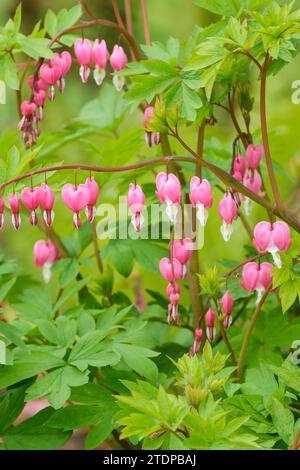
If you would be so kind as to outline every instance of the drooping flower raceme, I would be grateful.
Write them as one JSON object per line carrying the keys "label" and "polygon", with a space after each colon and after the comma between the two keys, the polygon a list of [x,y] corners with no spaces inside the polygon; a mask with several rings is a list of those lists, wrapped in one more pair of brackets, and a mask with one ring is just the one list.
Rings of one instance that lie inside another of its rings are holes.
{"label": "drooping flower raceme", "polygon": [[74,44],[74,50],[76,58],[80,66],[79,75],[80,73],[81,81],[84,83],[86,83],[89,77],[90,71],[89,67],[92,57],[92,48],[89,40],[87,39],[77,38]]}
{"label": "drooping flower raceme", "polygon": [[101,40],[101,43],[98,38],[94,42],[92,49],[92,61],[94,65],[94,69],[93,76],[96,83],[99,87],[101,85],[106,75],[105,71],[106,63],[107,65],[108,53],[107,46],[105,40]]}
{"label": "drooping flower raceme", "polygon": [[87,186],[83,184],[78,184],[80,185],[75,186],[71,184],[65,184],[62,189],[62,197],[63,201],[68,208],[74,212],[73,221],[74,226],[78,229],[81,225],[80,213],[88,204],[90,200],[90,192]]}
{"label": "drooping flower raceme", "polygon": [[154,143],[156,145],[160,143],[160,134],[159,132],[155,132],[149,131],[148,127],[148,123],[149,119],[153,116],[154,112],[154,108],[152,106],[148,106],[145,110],[144,112],[143,119],[143,125],[145,129],[145,137],[146,145],[151,148]]}
{"label": "drooping flower raceme", "polygon": [[279,252],[283,252],[287,251],[291,244],[290,230],[288,225],[284,221],[279,221],[272,223],[262,221],[257,224],[254,229],[254,233],[253,244],[259,252],[267,252],[271,253],[275,264],[278,268],[282,268],[282,264]]}
{"label": "drooping flower raceme", "polygon": [[233,309],[234,302],[232,297],[230,291],[227,289],[221,300],[222,309],[225,315],[225,319],[223,323],[225,329],[228,329],[231,324],[232,319],[231,317],[231,313]]}
{"label": "drooping flower raceme", "polygon": [[207,209],[212,207],[213,202],[213,198],[211,188],[209,181],[205,179],[201,180],[196,176],[192,176],[190,183],[190,192],[189,197],[193,207],[197,209],[197,217],[201,225],[205,226],[208,217],[208,213]]}
{"label": "drooping flower raceme", "polygon": [[189,238],[185,238],[180,240],[176,240],[173,242],[172,251],[173,258],[177,259],[181,264],[183,267],[183,271],[182,276],[184,277],[186,273],[187,270],[186,265],[192,256],[193,250],[193,241]]}
{"label": "drooping flower raceme", "polygon": [[218,211],[220,216],[222,220],[221,232],[225,241],[229,241],[230,238],[233,231],[233,227],[232,225],[233,219],[237,216],[238,212],[237,206],[235,201],[230,193],[226,193],[223,198],[220,202],[218,207]]}
{"label": "drooping flower raceme", "polygon": [[182,198],[181,190],[181,186],[179,181],[177,177],[172,173],[168,174],[161,172],[156,176],[156,194],[161,203],[167,205],[166,213],[173,224],[176,220],[176,217],[178,213],[178,207],[181,203],[181,196]]}
{"label": "drooping flower raceme", "polygon": [[113,51],[110,57],[110,62],[111,66],[115,73],[113,77],[113,83],[118,92],[119,91],[124,87],[125,81],[124,76],[120,76],[116,73],[118,72],[125,68],[128,62],[128,59],[126,54],[121,46],[117,45],[115,45],[113,49]]}
{"label": "drooping flower raceme", "polygon": [[43,217],[45,222],[47,226],[51,226],[54,219],[54,214],[53,209],[55,198],[54,192],[46,183],[42,183],[40,187],[40,205],[43,211]]}
{"label": "drooping flower raceme", "polygon": [[145,195],[142,189],[139,185],[130,182],[128,195],[127,200],[131,216],[132,216],[131,221],[136,231],[139,232],[144,220],[142,213],[144,209],[146,200]]}
{"label": "drooping flower raceme", "polygon": [[40,203],[40,188],[25,187],[22,191],[21,194],[21,199],[22,203],[30,212],[30,216],[29,220],[31,224],[32,225],[36,225],[38,222],[38,218],[36,214],[36,209],[39,207]]}
{"label": "drooping flower raceme", "polygon": [[175,323],[179,323],[178,306],[181,289],[179,285],[174,282],[175,283],[169,283],[166,290],[167,295],[169,298],[170,302],[168,308],[168,323],[170,324],[174,322]]}
{"label": "drooping flower raceme", "polygon": [[242,272],[242,280],[240,283],[243,288],[247,291],[253,292],[256,291],[258,295],[257,296],[256,305],[260,302],[264,291],[272,284],[272,276],[271,272],[273,265],[268,262],[264,262],[260,264],[253,262],[249,262],[244,265]]}
{"label": "drooping flower raceme", "polygon": [[43,278],[45,283],[48,283],[51,277],[51,267],[55,261],[59,259],[59,254],[56,249],[55,245],[50,241],[39,240],[35,243],[34,248],[34,260],[37,267],[43,269]]}
{"label": "drooping flower raceme", "polygon": [[207,337],[210,342],[212,342],[214,339],[216,332],[214,327],[215,321],[215,315],[214,310],[210,307],[205,316],[207,328]]}
{"label": "drooping flower raceme", "polygon": [[20,227],[21,222],[21,218],[19,212],[19,200],[16,194],[10,194],[8,197],[9,204],[12,212],[12,223],[15,229],[18,230]]}
{"label": "drooping flower raceme", "polygon": [[96,214],[96,208],[95,208],[99,194],[99,187],[97,183],[93,177],[88,177],[85,182],[85,184],[87,187],[90,193],[90,198],[87,205],[85,210],[86,212],[86,216],[89,223],[92,223]]}

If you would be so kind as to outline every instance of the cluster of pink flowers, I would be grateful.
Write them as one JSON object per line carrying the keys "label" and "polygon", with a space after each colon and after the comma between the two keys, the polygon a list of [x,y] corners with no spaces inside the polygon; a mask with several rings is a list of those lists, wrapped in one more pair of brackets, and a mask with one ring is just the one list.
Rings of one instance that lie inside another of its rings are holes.
{"label": "cluster of pink flowers", "polygon": [[[228,329],[232,322],[232,313],[234,305],[234,301],[229,290],[227,289],[221,300],[221,306],[222,310],[219,316],[219,321],[223,323],[224,329]],[[215,312],[211,306],[205,314],[206,331],[206,335],[209,342],[213,342],[215,338],[216,334],[216,329],[215,324],[216,320],[216,316]],[[202,329],[200,327],[195,329],[194,342],[191,348],[190,347],[189,355],[192,356],[199,352],[203,333]]]}
{"label": "cluster of pink flowers", "polygon": [[47,241],[47,242],[43,240],[39,240],[35,243],[33,253],[34,251],[34,260],[37,267],[43,269],[43,273],[44,283],[48,283],[51,278],[51,267],[60,257],[59,253],[54,245],[51,240]]}
{"label": "cluster of pink flowers", "polygon": [[[168,174],[164,172],[160,172],[156,177],[156,194],[160,202],[166,205],[166,212],[171,222],[175,223],[178,212],[178,207],[181,203],[182,197],[181,186],[178,178],[173,173]],[[202,180],[196,176],[193,176],[190,182],[190,191],[189,196],[192,206],[197,209],[197,217],[203,227],[206,223],[208,215],[207,209],[212,207],[213,200],[210,182],[205,179]]]}
{"label": "cluster of pink flowers", "polygon": [[[106,67],[109,55],[105,40],[95,39],[93,46],[89,39],[82,39],[78,38],[74,44],[74,50],[77,61],[80,66],[79,74],[83,83],[87,83],[90,73],[90,67],[94,68],[93,76],[97,85],[101,85],[106,75],[105,69]],[[119,92],[123,87],[125,82],[124,77],[118,75],[118,72],[125,68],[128,62],[128,59],[126,54],[121,46],[115,45],[110,56],[110,64],[114,72],[113,83]]]}
{"label": "cluster of pink flowers", "polygon": [[[262,179],[260,174],[258,170],[264,151],[263,146],[259,144],[255,145],[251,144],[246,148],[246,158],[239,154],[234,159],[232,164],[231,173],[234,178],[240,182],[251,191],[262,196],[265,194],[261,191],[262,183]],[[243,198],[246,214],[249,215],[251,211],[252,207],[252,201],[247,197],[242,196],[235,192],[235,197],[239,206]]]}
{"label": "cluster of pink flowers", "polygon": [[[97,183],[93,177],[88,177],[84,184],[75,185],[69,184],[64,185],[62,189],[62,198],[67,207],[74,212],[73,222],[75,227],[79,228],[81,224],[80,211],[85,209],[87,219],[90,223],[93,222],[95,214],[95,207],[99,193],[99,188]],[[54,192],[46,183],[42,183],[40,187],[26,187],[22,190],[20,199],[24,207],[30,211],[29,220],[32,225],[37,225],[38,221],[38,217],[36,212],[39,207],[42,209],[44,220],[47,226],[51,226],[54,218],[53,208],[55,200],[55,196]],[[12,215],[12,223],[17,231],[20,227],[21,223],[20,208],[20,202],[17,195],[15,193],[8,195],[8,200]],[[3,199],[0,195],[0,229],[4,223],[4,212],[5,204]]]}
{"label": "cluster of pink flowers", "polygon": [[159,267],[161,275],[169,282],[166,292],[170,302],[168,309],[168,323],[179,323],[178,304],[179,302],[181,287],[175,282],[184,278],[187,269],[186,267],[192,255],[193,249],[193,244],[192,239],[186,238],[181,240],[175,240],[171,242],[170,251],[170,258],[162,258],[160,261]]}
{"label": "cluster of pink flowers", "polygon": [[47,90],[49,100],[53,101],[55,97],[55,84],[61,93],[64,91],[65,85],[65,77],[71,68],[72,62],[72,57],[68,51],[63,51],[61,54],[57,53],[54,58],[47,63],[42,64],[37,74],[28,76],[28,85],[31,90],[31,97],[30,101],[23,101],[21,104],[21,111],[22,117],[18,127],[22,133],[22,138],[26,146],[29,147],[35,143],[40,133],[39,128],[39,123],[43,118],[44,114],[43,110],[47,95]]}

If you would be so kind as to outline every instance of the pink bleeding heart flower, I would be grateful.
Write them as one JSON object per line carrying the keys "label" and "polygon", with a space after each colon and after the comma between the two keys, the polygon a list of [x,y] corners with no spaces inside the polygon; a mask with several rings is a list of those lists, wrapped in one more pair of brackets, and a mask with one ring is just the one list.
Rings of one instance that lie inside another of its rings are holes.
{"label": "pink bleeding heart flower", "polygon": [[51,267],[55,261],[59,259],[59,254],[54,244],[50,240],[47,242],[43,240],[40,240],[35,243],[34,248],[34,260],[37,267],[43,269],[43,273],[44,283],[48,283],[51,277]]}
{"label": "pink bleeding heart flower", "polygon": [[54,219],[54,214],[53,209],[55,198],[55,196],[54,192],[46,183],[42,183],[40,187],[40,204],[43,211],[43,217],[45,222],[47,226],[51,226]]}
{"label": "pink bleeding heart flower", "polygon": [[32,117],[36,109],[36,105],[34,102],[24,101],[21,104],[20,109],[22,116],[22,117],[18,125],[19,130],[24,131],[31,125]]}
{"label": "pink bleeding heart flower", "polygon": [[45,90],[41,89],[38,91],[34,91],[34,95],[33,100],[36,105],[38,108],[38,115],[37,115],[39,120],[43,120],[43,108],[46,98],[46,94]]}
{"label": "pink bleeding heart flower", "polygon": [[110,62],[111,66],[115,73],[113,77],[113,83],[118,92],[119,91],[124,87],[125,81],[124,77],[117,75],[116,72],[118,72],[125,68],[128,62],[128,59],[122,47],[118,45],[114,45],[113,51],[110,57]]}
{"label": "pink bleeding heart flower", "polygon": [[24,101],[21,104],[21,111],[22,115],[26,117],[31,116],[34,112],[36,108],[36,104],[34,102]]}
{"label": "pink bleeding heart flower", "polygon": [[214,340],[215,334],[216,333],[215,330],[214,326],[215,320],[215,314],[213,309],[211,308],[210,307],[205,316],[207,328],[207,337],[210,342],[211,342]]}
{"label": "pink bleeding heart flower", "polygon": [[74,212],[73,223],[76,228],[79,229],[81,225],[81,221],[79,213],[88,205],[90,198],[90,192],[87,186],[83,184],[79,184],[77,187],[71,184],[65,184],[62,189],[62,197],[63,201],[68,208]]}
{"label": "pink bleeding heart flower", "polygon": [[85,83],[87,82],[90,72],[89,65],[91,61],[92,57],[92,48],[89,40],[87,39],[83,39],[79,38],[75,41],[74,46],[74,50],[76,58],[80,66],[80,72],[79,72],[81,79],[82,82]]}
{"label": "pink bleeding heart flower", "polygon": [[156,187],[157,189],[156,194],[161,203],[167,205],[166,212],[171,222],[175,223],[178,210],[177,206],[181,204],[181,200],[182,196],[181,191],[181,186],[179,181],[177,177],[172,173],[168,174],[161,172],[156,176]]}
{"label": "pink bleeding heart flower", "polygon": [[202,180],[196,176],[192,176],[190,183],[190,192],[189,197],[193,207],[197,209],[197,217],[201,225],[205,227],[208,217],[208,213],[207,209],[212,207],[213,201],[211,186],[208,180],[204,179]]}
{"label": "pink bleeding heart flower", "polygon": [[36,209],[39,207],[40,203],[40,188],[25,187],[22,191],[21,194],[21,199],[22,203],[30,212],[30,217],[29,222],[30,220],[31,225],[37,225],[38,221],[38,218],[36,214]]}
{"label": "pink bleeding heart flower", "polygon": [[256,304],[260,302],[263,292],[272,284],[272,276],[271,272],[273,267],[271,263],[265,262],[259,264],[255,262],[249,262],[244,265],[242,272],[242,280],[240,283],[243,288],[247,291],[251,292],[256,291],[258,294]]}
{"label": "pink bleeding heart flower", "polygon": [[29,88],[34,89],[34,91],[44,90],[44,91],[48,88],[48,84],[43,80],[40,78],[38,78],[34,79],[34,75],[30,75],[28,78],[28,81],[27,81]]}
{"label": "pink bleeding heart flower", "polygon": [[262,145],[259,144],[255,145],[251,144],[247,147],[246,152],[246,156],[248,164],[248,167],[253,170],[257,169],[261,161],[264,150]]}
{"label": "pink bleeding heart flower", "polygon": [[186,266],[185,266],[192,256],[193,252],[193,241],[189,238],[184,238],[186,239],[179,240],[175,240],[173,243],[172,250],[172,254],[173,258],[177,259],[183,266],[183,278],[185,275],[187,270]]}
{"label": "pink bleeding heart flower", "polygon": [[18,230],[20,227],[21,222],[21,218],[19,212],[19,200],[16,194],[10,194],[8,197],[9,204],[12,212],[12,223],[15,229]]}
{"label": "pink bleeding heart flower", "polygon": [[160,133],[158,132],[153,132],[148,129],[148,122],[150,118],[154,115],[154,108],[153,106],[149,106],[145,109],[143,117],[143,125],[145,129],[145,141],[147,146],[151,148],[154,144],[156,145],[160,143]]}
{"label": "pink bleeding heart flower", "polygon": [[61,69],[61,75],[58,81],[58,88],[61,94],[63,92],[65,88],[65,77],[69,71],[71,67],[72,63],[72,59],[71,55],[68,51],[64,51],[60,54],[58,53],[54,55],[57,62],[58,62]]}
{"label": "pink bleeding heart flower", "polygon": [[5,204],[3,199],[1,195],[0,196],[0,229],[3,227],[4,223],[4,214]]}
{"label": "pink bleeding heart flower", "polygon": [[193,345],[190,349],[189,354],[191,357],[195,355],[199,352],[201,344],[202,334],[202,329],[200,328],[196,328],[195,330],[194,337],[194,341]]}
{"label": "pink bleeding heart flower", "polygon": [[55,93],[54,86],[62,76],[62,66],[60,60],[57,58],[53,58],[49,63],[43,64],[40,68],[39,73],[42,80],[50,87],[49,94],[49,100],[52,101],[55,99]]}
{"label": "pink bleeding heart flower", "polygon": [[142,215],[143,210],[145,205],[146,199],[141,187],[136,184],[130,183],[128,195],[127,200],[132,217],[131,221],[136,231],[140,231],[140,229],[144,221],[144,217]]}
{"label": "pink bleeding heart flower", "polygon": [[[252,171],[246,173],[243,180],[243,184],[251,191],[262,196],[265,194],[261,192],[262,180],[260,173],[256,170],[250,170]],[[245,197],[245,210],[247,215],[250,215],[252,207],[252,200],[247,197]]]}
{"label": "pink bleeding heart flower", "polygon": [[171,259],[165,257],[160,260],[159,267],[161,275],[169,282],[173,282],[178,279],[182,279],[183,269],[181,264],[177,259],[169,260]]}
{"label": "pink bleeding heart flower", "polygon": [[280,256],[278,252],[286,252],[291,244],[290,230],[288,225],[284,221],[279,221],[272,223],[262,221],[257,224],[254,229],[254,235],[253,244],[259,252],[267,252],[271,253],[275,264],[278,268],[282,268],[282,264]]}
{"label": "pink bleeding heart flower", "polygon": [[106,74],[105,71],[106,63],[107,65],[108,53],[107,46],[105,40],[101,40],[101,43],[98,38],[96,39],[93,46],[92,51],[92,60],[95,68],[93,73],[94,79],[97,85],[100,86],[102,83],[104,79]]}
{"label": "pink bleeding heart flower", "polygon": [[233,231],[232,223],[234,218],[237,216],[238,212],[237,205],[230,193],[226,193],[222,199],[219,204],[218,208],[218,212],[222,220],[221,232],[225,241],[229,240]]}
{"label": "pink bleeding heart flower", "polygon": [[85,184],[87,187],[90,193],[90,198],[85,210],[87,219],[90,223],[92,223],[96,214],[96,208],[95,208],[99,194],[99,187],[97,183],[93,177],[88,177],[85,182]]}
{"label": "pink bleeding heart flower", "polygon": [[243,177],[244,176],[246,171],[247,163],[245,158],[239,154],[235,157],[233,161],[232,172],[233,174],[237,172]]}
{"label": "pink bleeding heart flower", "polygon": [[221,300],[222,309],[225,314],[225,319],[223,323],[225,329],[228,329],[231,323],[231,313],[233,309],[234,302],[232,297],[230,291],[227,289]]}

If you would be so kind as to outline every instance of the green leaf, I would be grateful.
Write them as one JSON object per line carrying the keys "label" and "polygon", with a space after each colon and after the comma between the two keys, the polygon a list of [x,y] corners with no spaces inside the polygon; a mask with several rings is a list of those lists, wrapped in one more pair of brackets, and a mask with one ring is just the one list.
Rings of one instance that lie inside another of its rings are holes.
{"label": "green leaf", "polygon": [[28,385],[29,384],[25,384],[13,389],[8,390],[5,395],[0,405],[0,434],[3,435],[6,429],[8,429],[22,411],[25,405],[25,401],[24,399],[25,395],[25,391]]}
{"label": "green leaf", "polygon": [[141,375],[153,381],[155,381],[157,377],[158,371],[157,367],[153,361],[148,358],[153,357],[160,354],[150,350],[142,347],[126,344],[117,343],[114,348],[122,357],[127,365],[136,372]]}
{"label": "green leaf", "polygon": [[70,430],[82,428],[93,425],[97,424],[100,420],[102,415],[102,407],[93,406],[89,405],[71,405],[57,411],[47,422],[47,426],[49,426],[52,428],[57,428],[65,430]]}
{"label": "green leaf", "polygon": [[275,397],[271,397],[270,404],[270,410],[273,422],[276,429],[279,435],[284,441],[284,442],[289,445],[293,442],[294,426],[294,420],[293,413],[288,409]]}
{"label": "green leaf", "polygon": [[50,37],[54,37],[57,31],[57,18],[54,12],[50,9],[49,9],[46,14],[44,22],[45,27],[47,32],[49,33]]}
{"label": "green leaf", "polygon": [[0,76],[4,81],[8,87],[14,90],[18,90],[19,88],[19,79],[17,67],[14,60],[13,59],[10,55],[6,54],[0,56]]}
{"label": "green leaf", "polygon": [[69,359],[69,363],[73,364],[81,370],[84,370],[90,365],[97,367],[102,367],[107,365],[116,364],[119,360],[119,355],[117,352],[110,350],[107,346],[105,349],[105,343],[102,343],[103,337],[103,333],[99,331],[95,331],[86,334],[80,338],[72,350]]}
{"label": "green leaf", "polygon": [[82,15],[82,9],[80,4],[73,6],[70,10],[63,9],[58,13],[57,18],[57,30],[60,31],[70,27],[74,25],[79,20]]}
{"label": "green leaf", "polygon": [[34,351],[30,353],[23,353],[19,355],[22,357],[11,366],[0,366],[0,388],[7,387],[23,380],[34,376],[40,373],[53,368],[58,367],[64,364],[62,360],[55,356],[45,352]]}
{"label": "green leaf", "polygon": [[20,2],[17,7],[15,11],[14,17],[14,21],[15,27],[16,32],[19,32],[21,26],[22,12],[22,6],[21,2]]}
{"label": "green leaf", "polygon": [[244,0],[235,1],[235,0],[193,0],[196,5],[209,11],[216,14],[223,16],[235,16],[239,10],[239,9],[243,7]]}
{"label": "green leaf", "polygon": [[283,312],[284,313],[293,305],[298,295],[298,292],[300,292],[300,278],[296,278],[298,279],[289,280],[282,284],[279,290],[279,294],[281,301]]}
{"label": "green leaf", "polygon": [[102,419],[101,419],[99,423],[92,427],[88,433],[85,442],[85,450],[92,450],[99,446],[103,442],[108,438],[115,426],[112,422],[111,416],[108,416]]}
{"label": "green leaf", "polygon": [[18,329],[12,325],[3,321],[0,321],[0,333],[1,333],[9,340],[17,346],[21,348],[25,347],[25,343],[24,342],[20,337],[20,333]]}
{"label": "green leaf", "polygon": [[80,266],[79,268],[79,263],[77,258],[65,258],[67,259],[62,259],[57,261],[54,265],[53,268],[53,272],[56,272],[55,271],[60,273],[59,278],[59,282],[61,287],[63,288],[72,281],[76,277],[79,272]]}
{"label": "green leaf", "polygon": [[8,281],[3,283],[1,283],[0,290],[0,302],[2,302],[6,297],[9,292],[16,282],[17,278],[13,278]]}
{"label": "green leaf", "polygon": [[46,423],[55,411],[48,408],[46,408],[33,416],[14,428],[11,428],[4,437],[5,447],[9,450],[49,450],[61,448],[70,437],[73,434],[70,432],[66,432],[48,427]]}
{"label": "green leaf", "polygon": [[87,284],[90,279],[90,277],[86,277],[88,278],[82,279],[83,280],[77,282],[69,287],[66,288],[63,293],[57,301],[53,308],[53,314],[59,309],[71,298]]}
{"label": "green leaf", "polygon": [[23,36],[18,40],[19,46],[24,53],[37,60],[40,57],[49,58],[53,58],[54,54],[48,46],[48,40],[44,38],[32,38]]}

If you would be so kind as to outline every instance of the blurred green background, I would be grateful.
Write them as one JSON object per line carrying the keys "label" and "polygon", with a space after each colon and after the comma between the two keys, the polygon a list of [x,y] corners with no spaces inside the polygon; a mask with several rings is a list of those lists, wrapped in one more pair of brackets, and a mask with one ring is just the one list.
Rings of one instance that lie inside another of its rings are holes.
{"label": "blurred green background", "polygon": [[[292,103],[292,83],[296,80],[300,80],[300,60],[298,56],[293,63],[285,67],[283,71],[268,81],[267,102],[268,122],[272,154],[278,165],[276,169],[284,199],[295,213],[299,212],[300,197],[297,191],[300,179],[300,133],[299,128],[300,106]],[[185,41],[196,25],[205,26],[217,18],[196,6],[189,0],[148,0],[148,12],[151,30],[152,40],[165,42],[170,35]],[[91,79],[87,85],[82,85],[78,76],[78,67],[74,66],[67,78],[67,85],[64,95],[59,95],[53,104],[47,103],[45,111],[46,118],[41,127],[42,135],[48,136],[74,121],[78,116],[83,106],[98,96],[100,92]],[[201,265],[202,269],[208,265],[226,257],[238,260],[243,256],[244,250],[243,245],[249,242],[240,221],[235,222],[235,230],[230,242],[225,245],[219,231],[220,221],[217,211],[217,204],[221,194],[216,190],[214,207],[210,212],[209,219],[205,232],[205,244],[200,253]],[[32,249],[34,242],[44,236],[37,230],[31,227],[24,219],[21,232],[15,233],[8,222],[1,234],[1,252],[10,257],[17,258],[21,272],[31,272],[35,277],[41,274],[34,268]],[[75,162],[101,164],[101,144],[106,142],[107,136],[99,134],[94,141],[94,152],[92,147],[93,137],[87,142],[85,138],[80,139],[74,143],[65,144],[51,154],[51,162]],[[64,7],[69,8],[75,4],[75,0],[24,0],[22,4],[23,8],[22,32],[29,33],[40,18],[44,17],[48,7],[57,12]],[[9,90],[6,105],[0,105],[0,119],[1,133],[11,133],[11,142],[20,137],[15,131],[18,121],[16,98],[13,92]],[[206,136],[208,142],[216,136],[220,141],[230,151],[232,140],[235,136],[232,125],[227,115],[222,110],[216,109],[217,124],[207,129]],[[101,193],[104,202],[116,202],[120,190],[126,195],[126,186],[114,177],[111,181],[104,177]],[[73,232],[70,215],[61,204],[56,204],[55,231],[69,237]],[[88,2],[90,8],[97,17],[114,19],[111,2],[107,0],[92,0]],[[253,69],[252,91],[255,97],[255,109],[252,119],[251,128],[260,141],[258,113],[258,93],[259,85],[255,71]],[[89,38],[104,37],[107,41],[110,49],[119,39],[118,34],[107,29],[97,28],[86,33]],[[139,43],[143,43],[143,32],[138,0],[132,0],[135,35]],[[19,1],[1,0],[0,5],[1,25],[13,13]],[[134,112],[121,126],[121,132],[139,128],[141,116],[140,112]],[[251,225],[265,217],[265,212],[255,206],[249,221]],[[150,158],[160,154],[160,148],[148,150],[143,146],[138,158]],[[195,129],[191,127],[186,132],[186,139],[195,146],[196,138]],[[132,289],[132,279],[124,280],[121,276],[118,280],[119,286]],[[142,268],[135,268],[145,275],[145,284],[152,285],[153,275],[144,274]],[[172,143],[173,152],[184,154],[177,144]],[[154,182],[153,172],[149,172],[149,176],[142,179],[147,182]],[[106,147],[106,165],[112,164]],[[119,0],[120,9],[123,14],[123,1]],[[118,162],[122,162],[122,155],[118,155]],[[126,183],[132,177],[126,174]],[[116,156],[112,154],[111,159],[115,160]],[[102,176],[98,180],[102,184]],[[4,152],[3,146],[0,151]]]}

